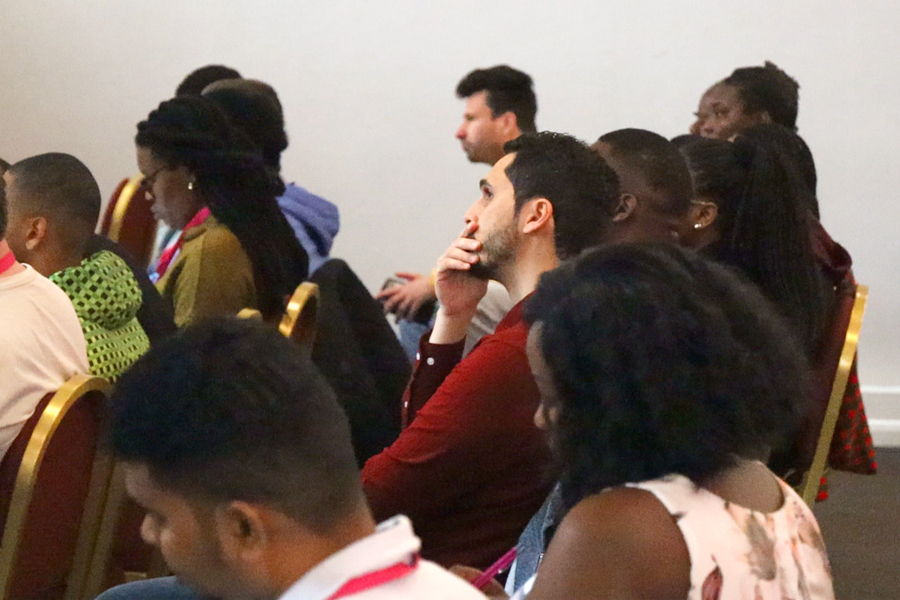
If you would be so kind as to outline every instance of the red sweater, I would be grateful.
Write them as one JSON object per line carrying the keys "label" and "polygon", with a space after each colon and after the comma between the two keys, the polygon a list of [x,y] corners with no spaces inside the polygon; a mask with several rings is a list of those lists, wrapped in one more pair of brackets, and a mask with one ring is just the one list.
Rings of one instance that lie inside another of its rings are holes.
{"label": "red sweater", "polygon": [[522,321],[522,302],[518,303],[498,325],[495,334],[484,337],[466,358],[461,360],[464,342],[442,345],[421,342],[419,359],[404,398],[409,424],[391,446],[367,461],[363,470],[363,484],[371,507],[378,521],[400,513],[410,517],[423,543],[422,556],[447,566],[462,564],[485,568],[512,547],[530,519],[551,491],[550,454],[544,438],[532,419],[540,401],[524,350],[529,327]]}

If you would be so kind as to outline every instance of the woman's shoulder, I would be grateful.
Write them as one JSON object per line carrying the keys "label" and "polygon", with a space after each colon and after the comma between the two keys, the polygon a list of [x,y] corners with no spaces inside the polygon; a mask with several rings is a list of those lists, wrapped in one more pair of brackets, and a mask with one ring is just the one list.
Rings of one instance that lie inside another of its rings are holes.
{"label": "woman's shoulder", "polygon": [[[683,538],[672,516],[661,502],[650,492],[635,488],[619,487],[586,497],[568,512],[556,532],[542,564],[534,588],[529,598],[629,598],[633,597],[686,598],[690,586],[690,558]],[[596,594],[603,589],[602,597]]]}

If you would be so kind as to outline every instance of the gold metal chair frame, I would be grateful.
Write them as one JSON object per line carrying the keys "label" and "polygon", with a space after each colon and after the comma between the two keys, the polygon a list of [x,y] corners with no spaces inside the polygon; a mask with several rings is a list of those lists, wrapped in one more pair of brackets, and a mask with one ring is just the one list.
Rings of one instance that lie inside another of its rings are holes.
{"label": "gold metal chair frame", "polygon": [[[26,446],[17,475],[0,549],[0,598],[7,600],[22,539],[23,525],[26,521],[41,464],[52,437],[63,419],[76,401],[87,393],[97,391],[107,394],[110,386],[104,379],[85,375],[76,375],[61,387],[46,406]],[[88,565],[99,526],[99,520],[112,468],[111,459],[98,451],[94,461],[89,490],[82,516],[72,569],[68,578],[65,597],[70,600],[80,597]]]}
{"label": "gold metal chair frame", "polygon": [[318,285],[310,282],[303,282],[296,289],[289,301],[284,315],[279,325],[279,330],[285,337],[295,340],[307,354],[311,354],[313,344],[315,340],[319,298],[320,294]]}
{"label": "gold metal chair frame", "polygon": [[852,365],[856,354],[862,322],[868,295],[868,286],[858,285],[844,343],[821,430],[817,443],[812,465],[805,475],[799,491],[802,498],[811,508],[814,504],[825,469],[830,448]]}
{"label": "gold metal chair frame", "polygon": [[237,313],[237,317],[241,319],[263,320],[263,316],[259,310],[252,308],[243,308]]}
{"label": "gold metal chair frame", "polygon": [[111,220],[108,236],[111,240],[118,242],[126,213],[130,204],[141,185],[144,178],[142,174],[138,174],[130,179],[122,189],[116,201]]}

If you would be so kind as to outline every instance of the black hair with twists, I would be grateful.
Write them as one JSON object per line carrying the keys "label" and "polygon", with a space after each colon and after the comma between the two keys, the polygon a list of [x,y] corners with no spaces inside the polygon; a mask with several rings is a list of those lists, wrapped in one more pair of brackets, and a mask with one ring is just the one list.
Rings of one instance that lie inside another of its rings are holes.
{"label": "black hair with twists", "polygon": [[260,151],[242,131],[232,125],[223,110],[214,101],[198,96],[184,96],[165,101],[143,121],[139,123],[135,141],[138,146],[149,149],[157,158],[174,167],[184,165],[196,179],[196,188],[214,217],[237,237],[253,265],[254,279],[260,310],[267,319],[277,317],[284,309],[286,299],[308,275],[308,257],[276,202],[276,193],[279,183],[266,168]]}
{"label": "black hair with twists", "polygon": [[810,358],[815,355],[821,337],[830,317],[831,305],[828,285],[814,257],[807,214],[808,198],[798,193],[803,187],[796,179],[798,175],[772,151],[756,141],[739,136],[734,142],[705,139],[691,139],[680,147],[691,172],[695,195],[716,202],[719,213],[715,223],[720,239],[703,250],[706,254],[738,269],[758,285],[789,321]]}
{"label": "black hair with twists", "polygon": [[757,66],[736,68],[722,83],[735,87],[744,108],[744,112],[750,114],[766,111],[773,122],[795,130],[798,111],[799,91],[799,83],[773,63],[767,60],[762,67]]}
{"label": "black hair with twists", "polygon": [[586,496],[625,483],[651,480],[677,472],[700,485],[734,464],[736,458],[762,459],[768,447],[780,444],[803,415],[806,365],[803,354],[784,322],[758,290],[728,268],[672,245],[621,244],[594,249],[543,275],[524,312],[525,320],[536,327],[537,342],[554,395],[542,398],[552,447],[560,468],[563,502],[569,509]]}

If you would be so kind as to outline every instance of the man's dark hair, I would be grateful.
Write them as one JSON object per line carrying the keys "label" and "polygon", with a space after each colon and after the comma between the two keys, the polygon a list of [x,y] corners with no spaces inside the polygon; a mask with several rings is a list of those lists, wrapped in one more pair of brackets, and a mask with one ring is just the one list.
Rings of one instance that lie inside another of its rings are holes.
{"label": "man's dark hair", "polygon": [[208,320],[188,327],[154,347],[120,378],[110,400],[108,440],[116,458],[147,466],[155,484],[191,498],[216,502],[238,500],[261,503],[275,508],[315,532],[327,533],[365,503],[346,416],[328,385],[308,358],[304,357],[298,347],[269,326],[253,321],[232,318]]}
{"label": "man's dark hair", "polygon": [[241,78],[240,73],[234,69],[223,65],[208,65],[199,68],[187,75],[178,86],[176,90],[176,96],[192,95],[196,96],[200,95],[206,86],[216,81]]}
{"label": "man's dark hair", "polygon": [[568,135],[549,132],[526,134],[504,144],[505,153],[515,153],[515,158],[505,171],[514,189],[517,212],[527,201],[537,198],[546,198],[553,206],[556,253],[560,259],[565,259],[601,242],[607,233],[618,201],[619,189],[616,174],[598,155],[582,142]]}
{"label": "man's dark hair", "polygon": [[[610,156],[639,178],[651,196],[648,200],[653,203],[655,209],[664,214],[680,217],[686,214],[689,209],[692,193],[690,174],[678,148],[661,135],[642,129],[628,128],[610,132],[600,137],[598,141],[608,145],[610,149]],[[623,187],[622,191],[626,193],[636,192]],[[620,173],[620,183],[623,178]]]}
{"label": "man's dark hair", "polygon": [[795,180],[799,177],[774,151],[755,140],[739,136],[734,142],[699,138],[687,141],[680,149],[690,169],[696,194],[716,203],[719,209],[715,223],[720,239],[703,250],[706,254],[738,269],[761,288],[763,292],[789,320],[810,357],[814,356],[831,311],[830,291],[813,253],[807,216],[809,203],[807,196],[800,193],[806,188]]}
{"label": "man's dark hair", "polygon": [[540,323],[540,348],[556,392],[556,416],[550,426],[552,445],[562,471],[561,484],[565,504],[570,507],[586,496],[625,483],[652,480],[675,472],[686,476],[699,485],[734,464],[735,458],[761,458],[769,446],[779,445],[804,415],[806,362],[790,331],[757,289],[726,268],[673,245],[620,244],[595,249],[543,275],[523,314],[529,324]]}
{"label": "man's dark hair", "polygon": [[798,111],[799,83],[770,61],[766,61],[763,66],[744,67],[736,69],[722,83],[735,87],[746,113],[755,113],[766,111],[774,122],[796,131],[796,122]]}
{"label": "man's dark hair", "polygon": [[9,169],[10,165],[8,162],[1,158],[0,159],[0,176],[1,176]]}
{"label": "man's dark hair", "polygon": [[46,153],[22,160],[9,167],[8,172],[14,179],[18,197],[25,202],[24,210],[31,215],[40,215],[57,225],[57,230],[61,235],[61,241],[68,250],[81,254],[85,245],[92,235],[100,214],[101,194],[97,183],[87,166],[73,156],[63,153]]}
{"label": "man's dark hair", "polygon": [[523,132],[537,132],[535,121],[537,109],[537,102],[532,86],[532,78],[525,73],[506,65],[500,65],[489,68],[474,70],[465,76],[457,86],[456,93],[459,98],[467,98],[478,92],[485,91],[487,104],[494,118],[510,111],[516,115],[518,127]]}
{"label": "man's dark hair", "polygon": [[244,131],[261,150],[267,167],[273,172],[273,176],[278,177],[280,173],[280,160],[282,152],[288,147],[288,141],[281,104],[274,89],[269,85],[259,81],[240,79],[235,79],[218,82],[203,94],[221,107],[235,126]]}

